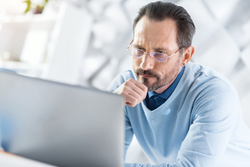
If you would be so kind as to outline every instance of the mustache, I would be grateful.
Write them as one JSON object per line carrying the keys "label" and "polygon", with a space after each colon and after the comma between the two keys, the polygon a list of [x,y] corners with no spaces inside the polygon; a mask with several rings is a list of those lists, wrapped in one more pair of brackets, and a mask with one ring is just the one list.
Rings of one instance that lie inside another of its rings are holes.
{"label": "mustache", "polygon": [[139,68],[135,70],[136,75],[138,76],[140,74],[149,75],[147,76],[157,77],[155,78],[160,79],[160,76],[156,73],[152,71],[148,70],[144,70],[140,68]]}

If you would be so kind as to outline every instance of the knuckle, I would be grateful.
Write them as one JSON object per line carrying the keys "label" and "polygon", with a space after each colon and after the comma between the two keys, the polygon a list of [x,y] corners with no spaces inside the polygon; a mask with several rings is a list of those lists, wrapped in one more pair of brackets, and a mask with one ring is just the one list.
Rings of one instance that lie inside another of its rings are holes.
{"label": "knuckle", "polygon": [[123,87],[123,92],[127,92],[128,91],[128,87]]}
{"label": "knuckle", "polygon": [[130,83],[130,81],[126,81],[124,84],[124,86],[128,86]]}
{"label": "knuckle", "polygon": [[128,97],[125,97],[125,102],[132,104],[131,103]]}
{"label": "knuckle", "polygon": [[137,103],[135,102],[138,100],[133,100],[131,103],[132,108],[133,107],[136,106]]}
{"label": "knuckle", "polygon": [[134,80],[131,78],[126,81],[128,81],[132,82]]}

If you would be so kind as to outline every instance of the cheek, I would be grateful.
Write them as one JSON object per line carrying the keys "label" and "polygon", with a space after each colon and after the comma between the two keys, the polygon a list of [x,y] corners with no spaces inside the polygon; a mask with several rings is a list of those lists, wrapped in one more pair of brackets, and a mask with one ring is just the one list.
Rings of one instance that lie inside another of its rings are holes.
{"label": "cheek", "polygon": [[133,66],[136,70],[140,65],[141,62],[140,59],[132,58]]}
{"label": "cheek", "polygon": [[168,74],[168,70],[167,65],[163,64],[156,64],[154,69],[154,73],[155,71],[160,77],[164,77],[166,74],[167,72]]}

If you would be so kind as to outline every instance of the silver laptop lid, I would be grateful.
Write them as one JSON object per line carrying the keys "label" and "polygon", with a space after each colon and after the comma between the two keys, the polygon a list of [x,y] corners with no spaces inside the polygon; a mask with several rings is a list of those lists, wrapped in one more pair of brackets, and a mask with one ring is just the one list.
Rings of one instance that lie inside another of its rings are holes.
{"label": "silver laptop lid", "polygon": [[87,88],[79,87],[27,77],[15,74],[0,71],[0,124],[1,130],[0,137],[2,141],[2,146],[8,151],[15,154],[50,164],[63,167],[96,166],[118,167],[123,166],[123,138],[124,134],[123,107],[123,97],[106,92]]}

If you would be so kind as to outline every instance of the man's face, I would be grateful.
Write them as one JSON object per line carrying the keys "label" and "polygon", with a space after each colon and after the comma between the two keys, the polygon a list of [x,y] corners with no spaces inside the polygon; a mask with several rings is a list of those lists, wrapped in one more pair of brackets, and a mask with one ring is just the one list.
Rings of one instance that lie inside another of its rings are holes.
{"label": "man's face", "polygon": [[160,93],[166,89],[175,79],[180,71],[182,67],[181,62],[181,58],[178,51],[172,58],[168,58],[166,62],[158,62],[155,57],[150,57],[149,52],[165,52],[168,56],[172,55],[175,51],[180,50],[176,42],[177,36],[177,30],[175,22],[171,19],[167,19],[161,22],[157,21],[150,20],[144,16],[137,24],[135,28],[134,35],[134,41],[133,45],[146,52],[147,54],[142,57],[138,58],[133,57],[133,68],[136,74],[138,81],[144,84],[148,87],[148,91],[155,91]]}

